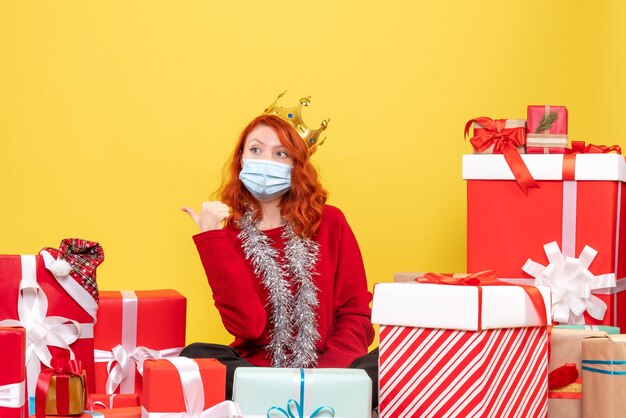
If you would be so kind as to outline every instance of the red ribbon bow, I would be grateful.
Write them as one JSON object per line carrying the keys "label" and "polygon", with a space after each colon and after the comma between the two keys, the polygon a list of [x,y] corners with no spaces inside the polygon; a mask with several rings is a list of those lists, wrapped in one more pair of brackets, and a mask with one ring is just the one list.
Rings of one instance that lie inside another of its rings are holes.
{"label": "red ribbon bow", "polygon": [[469,134],[469,129],[473,123],[477,123],[481,125],[482,129],[474,129],[474,135],[470,140],[475,150],[481,153],[493,145],[493,154],[503,154],[503,155],[513,174],[519,186],[525,194],[528,194],[528,189],[532,187],[538,187],[520,155],[517,147],[526,145],[526,133],[524,128],[505,128],[506,120],[502,119],[494,120],[487,117],[481,117],[469,120],[465,126],[464,134],[466,138]]}
{"label": "red ribbon bow", "polygon": [[482,331],[482,290],[481,286],[514,286],[521,287],[526,292],[534,307],[538,315],[543,326],[547,326],[547,314],[543,298],[538,288],[534,286],[504,282],[497,279],[495,271],[490,270],[479,272],[460,277],[456,277],[435,273],[427,273],[422,277],[414,279],[418,282],[449,285],[472,286],[476,286],[478,290],[478,303],[479,307],[478,324],[478,330]]}
{"label": "red ribbon bow", "polygon": [[588,144],[586,145],[584,141],[572,141],[571,148],[566,150],[566,154],[592,153],[605,153],[616,152],[617,154],[621,154],[621,147],[618,145],[614,145],[610,146],[602,145]]}
{"label": "red ribbon bow", "polygon": [[[57,376],[56,398],[58,415],[68,415],[70,406],[69,403],[69,376],[82,376],[83,372],[82,364],[80,360],[70,359],[59,357],[53,357],[51,360],[51,368],[42,370],[39,376],[37,383],[35,400],[36,418],[45,418],[46,414],[46,399],[50,383],[53,376]],[[85,389],[83,405],[86,403],[87,394]]]}
{"label": "red ribbon bow", "polygon": [[557,368],[548,374],[548,389],[551,390],[561,388],[573,383],[578,379],[579,373],[576,363],[565,363],[564,365]]}

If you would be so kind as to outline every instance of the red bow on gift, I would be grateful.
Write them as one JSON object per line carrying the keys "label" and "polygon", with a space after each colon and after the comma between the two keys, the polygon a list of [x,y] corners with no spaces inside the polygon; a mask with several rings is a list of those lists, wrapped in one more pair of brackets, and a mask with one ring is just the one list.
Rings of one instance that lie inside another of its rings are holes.
{"label": "red bow on gift", "polygon": [[[69,387],[69,376],[82,376],[84,372],[80,360],[70,359],[59,357],[53,357],[51,360],[51,368],[42,370],[39,376],[37,383],[35,400],[36,418],[45,418],[46,414],[46,398],[52,377],[56,375],[57,381],[57,394],[56,398],[58,415],[69,415],[70,404],[69,403],[69,395],[68,391],[63,389]],[[83,403],[83,407],[86,403],[87,395],[85,388]],[[63,380],[68,384],[59,384]]]}
{"label": "red bow on gift", "polygon": [[474,129],[474,135],[470,140],[475,150],[479,152],[484,151],[493,145],[493,154],[503,154],[503,155],[513,174],[519,186],[526,195],[529,188],[538,186],[526,166],[517,149],[518,146],[524,146],[526,142],[525,129],[517,128],[505,128],[506,120],[502,119],[494,120],[487,117],[480,117],[468,121],[465,127],[464,134],[466,138],[469,134],[469,129],[473,123],[477,123],[481,125],[482,129]]}
{"label": "red bow on gift", "polygon": [[[547,325],[547,315],[543,297],[538,288],[534,286],[504,282],[497,279],[495,271],[490,270],[479,272],[460,277],[456,277],[435,273],[427,273],[423,276],[415,279],[416,282],[438,284],[468,286],[477,286],[478,292],[479,313],[482,313],[482,290],[480,286],[515,286],[520,287],[526,292],[534,307],[543,325]],[[478,329],[482,331],[482,325],[481,320],[482,314],[479,314],[478,321]]]}
{"label": "red bow on gift", "polygon": [[610,146],[590,144],[585,145],[585,141],[572,141],[572,145],[570,149],[566,149],[566,154],[591,153],[605,153],[616,152],[617,154],[621,154],[621,147],[618,145],[614,145]]}
{"label": "red bow on gift", "polygon": [[577,367],[575,363],[567,363],[555,369],[549,373],[548,378],[548,389],[551,390],[561,388],[575,382],[579,376],[579,372]]}

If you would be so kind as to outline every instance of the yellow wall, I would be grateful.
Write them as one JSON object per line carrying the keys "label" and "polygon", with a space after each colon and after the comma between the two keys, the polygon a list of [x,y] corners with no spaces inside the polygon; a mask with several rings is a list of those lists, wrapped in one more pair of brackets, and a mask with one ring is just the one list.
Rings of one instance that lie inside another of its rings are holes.
{"label": "yellow wall", "polygon": [[176,288],[188,297],[188,341],[230,342],[230,336],[223,330],[191,238],[196,226],[179,209],[185,205],[199,206],[218,186],[223,164],[240,130],[284,89],[288,89],[285,105],[311,93],[313,103],[304,116],[312,125],[326,116],[331,118],[327,142],[314,157],[333,204],[343,209],[360,241],[370,282],[391,280],[394,270],[464,271],[465,259],[465,191],[460,169],[461,154],[472,151],[461,135],[465,121],[476,116],[524,118],[527,104],[565,104],[570,112],[570,138],[626,146],[623,136],[624,53],[626,5],[619,1],[450,1],[430,2],[316,1],[227,2],[193,1],[112,1],[100,2],[72,1],[0,2],[0,253],[34,253],[44,246],[55,246],[63,237],[78,236],[101,242],[108,257],[98,273],[101,289]]}

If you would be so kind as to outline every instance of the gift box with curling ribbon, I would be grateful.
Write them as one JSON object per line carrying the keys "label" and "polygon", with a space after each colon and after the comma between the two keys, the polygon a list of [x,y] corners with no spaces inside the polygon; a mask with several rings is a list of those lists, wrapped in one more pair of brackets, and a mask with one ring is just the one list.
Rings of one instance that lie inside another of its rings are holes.
{"label": "gift box with curling ribbon", "polygon": [[413,283],[380,283],[375,285],[372,312],[372,322],[380,325],[379,390],[379,410],[381,418],[406,416],[502,416],[545,417],[547,412],[548,338],[547,326],[550,322],[550,289],[546,287],[520,286],[498,281],[494,272],[487,271],[455,278],[429,272]]}
{"label": "gift box with curling ribbon", "polygon": [[[93,336],[93,329],[98,307],[98,293],[95,278],[96,267],[104,260],[102,248],[98,243],[77,239],[64,239],[58,249],[46,248],[37,255],[0,256],[0,275],[2,282],[0,289],[0,326],[21,326],[26,330],[27,336],[26,359],[28,394],[34,398],[36,383],[41,370],[50,366],[51,358],[56,357],[80,360],[88,376],[93,376],[94,355]],[[88,379],[88,385],[93,384]]]}
{"label": "gift box with curling ribbon", "polygon": [[619,149],[603,146],[582,146],[563,155],[526,155],[522,157],[539,187],[531,189],[527,195],[521,193],[504,158],[497,155],[463,155],[463,177],[467,182],[467,268],[469,272],[477,272],[489,268],[495,269],[501,279],[519,283],[548,285],[552,288],[553,320],[559,323],[574,323],[596,325],[626,326],[626,257],[624,250],[626,243],[625,195],[626,165],[623,155],[608,153]]}
{"label": "gift box with curling ribbon", "polygon": [[583,418],[611,418],[624,417],[626,412],[626,360],[626,335],[620,334],[600,337],[588,338],[582,341],[582,376],[584,384],[583,393]]}
{"label": "gift box with curling ribbon", "polygon": [[36,418],[44,418],[47,416],[57,416],[80,415],[85,408],[87,400],[86,378],[86,374],[80,361],[74,360],[68,360],[62,357],[53,357],[51,361],[51,368],[45,369],[41,372],[37,382],[36,397]]}
{"label": "gift box with curling ribbon", "polygon": [[95,327],[95,392],[110,394],[116,393],[129,394],[134,393],[141,394],[143,362],[147,359],[177,356],[185,346],[186,298],[175,290],[153,290],[139,291],[125,290],[123,291],[101,291],[98,321]]}
{"label": "gift box with curling ribbon", "polygon": [[87,409],[91,411],[96,411],[104,409],[135,407],[140,406],[139,394],[89,394],[88,397],[86,410]]}
{"label": "gift box with curling ribbon", "polygon": [[28,414],[28,408],[26,391],[25,357],[26,347],[26,334],[24,329],[20,327],[0,327],[0,361],[2,365],[0,368],[0,417],[5,418],[25,418]]}
{"label": "gift box with curling ribbon", "polygon": [[192,359],[181,357],[174,357],[158,360],[147,360],[144,365],[144,384],[142,400],[142,410],[144,418],[159,418],[163,417],[172,418],[241,418],[242,414],[238,406],[231,401],[225,401],[226,379],[226,367],[215,359]]}
{"label": "gift box with curling ribbon", "polygon": [[299,417],[369,418],[371,414],[372,381],[364,370],[327,368],[311,369],[254,367],[248,368],[239,368],[235,369],[233,400],[240,406],[245,418],[279,418]]}

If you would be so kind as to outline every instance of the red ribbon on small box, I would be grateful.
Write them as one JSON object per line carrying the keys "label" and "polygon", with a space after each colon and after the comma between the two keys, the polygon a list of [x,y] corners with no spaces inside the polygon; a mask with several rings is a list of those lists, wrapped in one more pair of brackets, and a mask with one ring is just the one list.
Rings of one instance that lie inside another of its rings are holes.
{"label": "red ribbon on small box", "polygon": [[435,273],[426,273],[423,277],[415,278],[415,282],[450,285],[471,286],[476,286],[478,290],[478,305],[479,309],[478,322],[478,330],[482,331],[482,290],[481,286],[514,286],[521,287],[526,292],[534,307],[544,327],[548,323],[546,310],[543,298],[538,288],[534,286],[504,282],[497,279],[495,271],[491,270],[487,270],[462,277],[456,277]]}
{"label": "red ribbon on small box", "polygon": [[[35,399],[36,407],[36,418],[45,418],[47,413],[46,408],[47,398],[48,392],[52,378],[55,377],[56,381],[56,415],[71,415],[80,414],[83,410],[87,401],[87,392],[85,382],[85,372],[82,367],[80,360],[69,360],[65,358],[55,357],[51,361],[51,368],[43,370],[40,374],[37,383]],[[70,377],[76,377],[82,380],[82,396],[80,401],[80,405],[72,404],[70,393]]]}
{"label": "red ribbon on small box", "polygon": [[479,129],[474,128],[474,135],[470,140],[475,150],[481,152],[494,145],[493,154],[503,154],[503,155],[513,174],[519,186],[526,195],[530,187],[538,187],[530,172],[526,166],[517,149],[518,146],[524,146],[526,142],[526,129],[522,127],[514,128],[505,128],[506,120],[502,119],[493,120],[487,117],[481,117],[469,120],[465,126],[464,134],[466,138],[469,134],[469,130],[473,123],[478,123],[483,127]]}
{"label": "red ribbon on small box", "polygon": [[621,154],[621,147],[618,145],[607,146],[603,145],[588,144],[586,145],[584,141],[572,141],[572,148],[566,149],[563,161],[563,180],[575,180],[575,159],[577,154],[603,154],[612,152],[616,152],[617,154]]}
{"label": "red ribbon on small box", "polygon": [[616,152],[617,154],[621,154],[621,147],[618,145],[614,145],[610,146],[602,145],[588,144],[586,145],[584,141],[572,141],[571,148],[566,149],[566,154],[591,153],[605,153]]}

